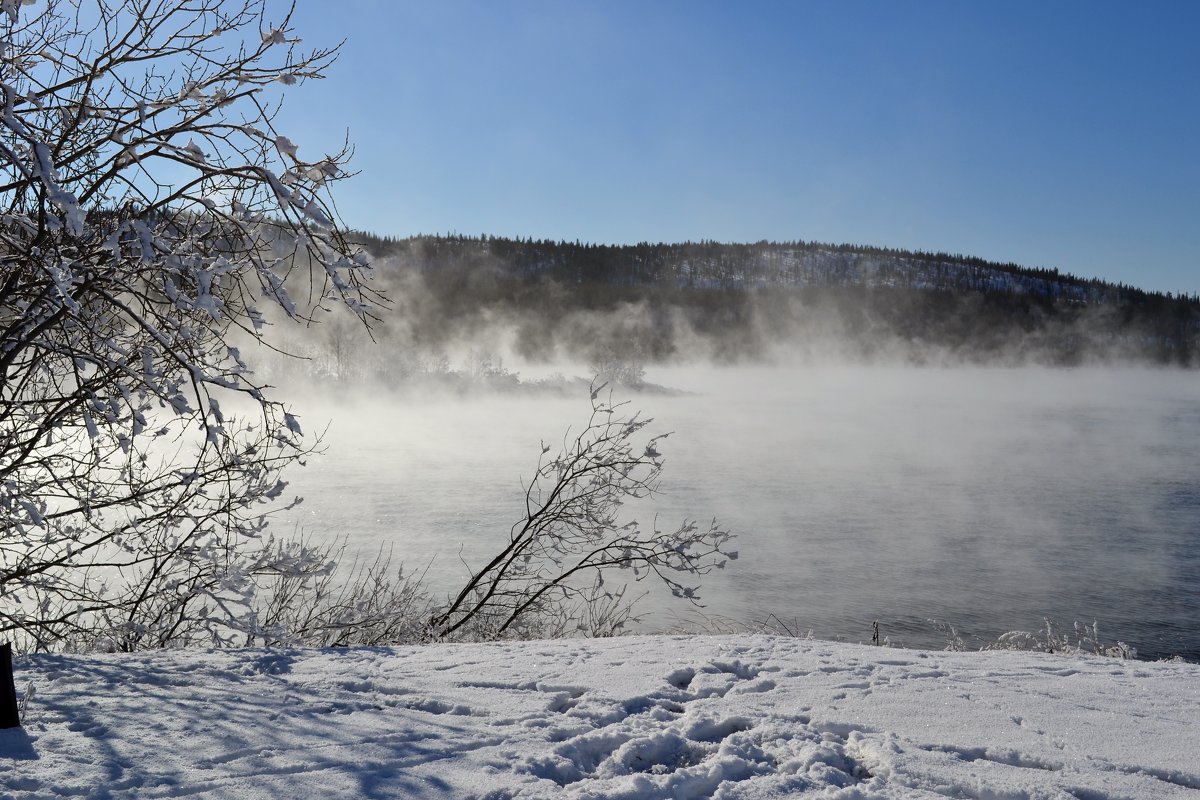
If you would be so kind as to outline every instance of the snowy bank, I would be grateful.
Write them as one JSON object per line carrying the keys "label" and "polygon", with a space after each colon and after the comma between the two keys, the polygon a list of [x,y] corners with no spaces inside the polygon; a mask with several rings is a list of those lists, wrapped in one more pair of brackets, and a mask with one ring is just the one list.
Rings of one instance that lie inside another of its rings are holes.
{"label": "snowy bank", "polygon": [[842,798],[1200,798],[1200,666],[1005,652],[971,653],[928,652],[760,636],[653,637],[369,649],[162,651],[125,655],[42,655],[17,659],[18,691],[33,683],[24,730],[0,731],[0,797],[425,798],[771,798],[807,795]]}

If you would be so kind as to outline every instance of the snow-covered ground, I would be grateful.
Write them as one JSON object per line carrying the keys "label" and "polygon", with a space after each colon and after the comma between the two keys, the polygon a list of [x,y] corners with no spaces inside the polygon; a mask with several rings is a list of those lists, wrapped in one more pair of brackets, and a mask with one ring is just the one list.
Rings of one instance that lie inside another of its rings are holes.
{"label": "snow-covered ground", "polygon": [[126,655],[46,655],[17,659],[18,691],[34,685],[23,730],[0,731],[0,797],[452,798],[774,798],[800,795],[845,798],[1200,798],[1200,666],[1005,652],[971,653],[928,652],[761,636],[663,637],[370,649],[165,651]]}

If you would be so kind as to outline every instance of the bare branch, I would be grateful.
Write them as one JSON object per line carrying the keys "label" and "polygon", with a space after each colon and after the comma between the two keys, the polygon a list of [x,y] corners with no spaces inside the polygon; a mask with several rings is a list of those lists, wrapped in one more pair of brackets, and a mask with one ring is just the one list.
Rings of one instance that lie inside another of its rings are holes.
{"label": "bare branch", "polygon": [[568,432],[560,452],[552,457],[544,445],[536,472],[525,489],[525,517],[512,527],[506,545],[468,580],[462,589],[432,619],[431,628],[443,638],[471,630],[477,635],[500,636],[531,621],[555,616],[564,603],[589,596],[583,607],[610,604],[625,591],[620,585],[602,590],[609,571],[628,572],[636,581],[653,574],[679,597],[698,603],[697,587],[681,582],[702,575],[738,556],[726,547],[733,536],[714,522],[706,527],[687,520],[673,530],[645,529],[636,521],[623,521],[620,513],[625,502],[652,496],[658,489],[663,462],[659,447],[666,433],[640,441],[638,437],[651,420],[628,414],[593,384],[591,391],[592,413],[588,426],[573,437]]}

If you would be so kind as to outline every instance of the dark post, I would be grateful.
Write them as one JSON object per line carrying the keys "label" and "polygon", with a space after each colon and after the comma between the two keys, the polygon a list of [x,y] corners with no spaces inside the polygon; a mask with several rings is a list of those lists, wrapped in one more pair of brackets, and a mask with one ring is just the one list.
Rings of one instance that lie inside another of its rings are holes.
{"label": "dark post", "polygon": [[13,671],[12,652],[11,642],[0,645],[0,729],[20,727],[20,723]]}

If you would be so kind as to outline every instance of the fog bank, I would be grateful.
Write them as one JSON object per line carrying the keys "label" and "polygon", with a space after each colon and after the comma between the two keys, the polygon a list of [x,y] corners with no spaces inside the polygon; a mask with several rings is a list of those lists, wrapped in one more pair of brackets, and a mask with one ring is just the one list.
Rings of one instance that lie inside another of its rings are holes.
{"label": "fog bank", "polygon": [[[655,431],[670,431],[662,497],[628,510],[644,519],[716,518],[740,535],[741,560],[704,581],[704,613],[750,621],[772,614],[823,636],[868,640],[874,619],[894,641],[932,647],[944,641],[929,620],[948,622],[981,641],[1015,627],[1037,628],[1045,614],[1068,626],[1075,620],[1092,621],[1145,652],[1200,654],[1200,593],[1187,576],[1199,571],[1200,470],[1189,445],[1200,437],[1197,376],[1189,372],[1149,369],[826,367],[682,367],[649,369],[645,380],[676,392],[626,393],[625,398],[655,420]],[[345,535],[359,553],[392,546],[410,567],[429,568],[429,581],[443,591],[460,585],[469,567],[491,555],[521,512],[522,478],[532,474],[541,441],[556,442],[587,419],[587,393],[569,389],[553,393],[498,392],[396,397],[387,393],[331,405],[315,399],[303,410],[312,421],[330,418],[329,453],[292,477],[306,500],[294,522],[315,535]],[[650,624],[666,627],[687,608],[663,606]]]}

